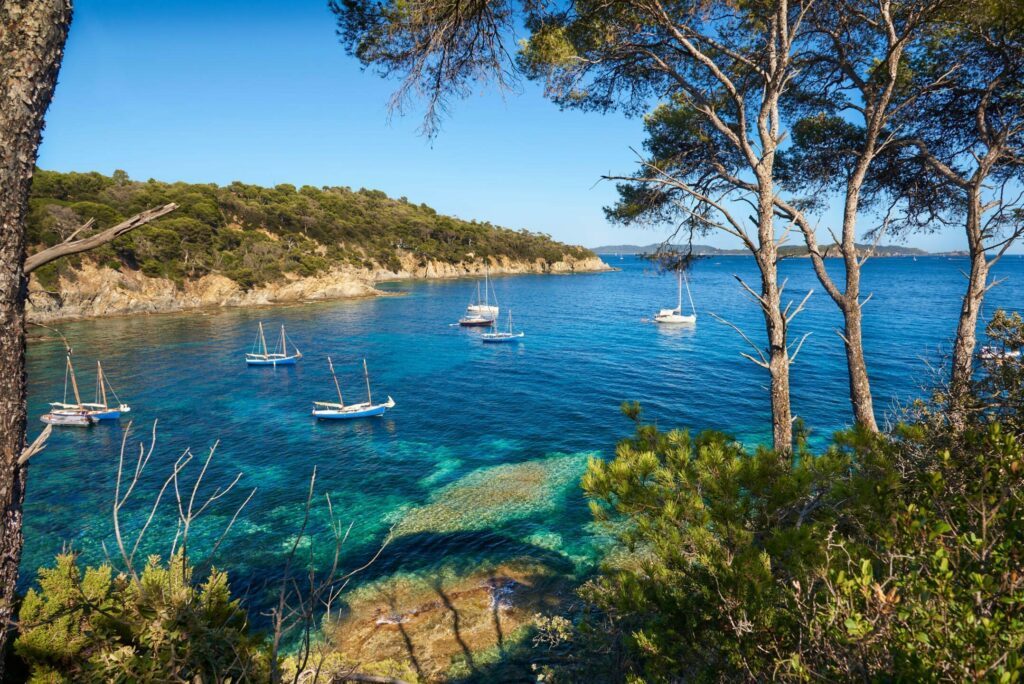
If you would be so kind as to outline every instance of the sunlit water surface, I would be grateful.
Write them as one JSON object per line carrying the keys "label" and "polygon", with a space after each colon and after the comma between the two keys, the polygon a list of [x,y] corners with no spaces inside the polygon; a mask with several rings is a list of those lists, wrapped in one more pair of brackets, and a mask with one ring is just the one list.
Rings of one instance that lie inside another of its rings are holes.
{"label": "sunlit water surface", "polygon": [[[90,395],[98,357],[120,396],[132,405],[133,441],[145,438],[159,419],[157,448],[123,516],[129,531],[135,530],[178,456],[189,447],[201,458],[218,441],[201,495],[243,473],[234,491],[211,507],[192,534],[192,550],[202,557],[247,494],[257,491],[216,554],[215,564],[230,571],[233,587],[261,607],[300,528],[310,474],[317,469],[313,530],[323,533],[327,493],[340,520],[354,524],[343,557],[350,568],[372,556],[392,527],[396,539],[359,581],[379,580],[398,573],[460,572],[510,559],[532,559],[564,572],[587,572],[602,546],[577,483],[590,455],[608,457],[630,427],[617,408],[623,400],[640,400],[647,418],[665,427],[717,428],[753,444],[770,435],[765,372],[739,356],[746,345],[733,330],[710,317],[712,311],[740,326],[757,341],[764,338],[758,312],[733,276],[757,283],[753,261],[736,256],[701,260],[691,278],[699,319],[697,327],[669,329],[641,321],[660,307],[674,305],[675,281],[656,274],[640,258],[605,257],[619,272],[586,275],[498,277],[493,282],[504,313],[509,306],[527,338],[520,345],[482,345],[477,331],[452,327],[476,286],[470,281],[402,282],[385,287],[401,296],[355,301],[100,320],[59,325],[73,344],[82,392]],[[864,268],[864,289],[875,293],[865,310],[864,337],[877,408],[884,413],[921,394],[948,349],[965,281],[966,259],[876,259]],[[110,519],[116,472],[123,425],[56,429],[45,452],[35,457],[27,493],[23,585],[67,543],[93,563],[116,554]],[[795,335],[812,331],[792,371],[793,407],[820,442],[850,420],[838,315],[804,259],[781,264],[789,298],[800,299],[811,287],[816,291],[792,326]],[[364,397],[360,360],[367,358],[376,397],[393,396],[398,406],[383,419],[319,423],[310,417],[311,401],[335,398],[325,356],[331,354],[348,398]],[[58,341],[31,342],[28,361],[31,432],[42,427],[37,418],[64,390],[63,351]],[[295,368],[247,368],[243,361],[261,319],[272,329],[283,323],[305,356]],[[997,271],[1009,279],[989,295],[986,313],[1024,303],[1024,257],[1007,257]],[[142,551],[165,553],[176,533],[172,495],[167,494]],[[314,548],[325,564],[330,542],[322,534]],[[199,466],[183,475],[191,483]]]}

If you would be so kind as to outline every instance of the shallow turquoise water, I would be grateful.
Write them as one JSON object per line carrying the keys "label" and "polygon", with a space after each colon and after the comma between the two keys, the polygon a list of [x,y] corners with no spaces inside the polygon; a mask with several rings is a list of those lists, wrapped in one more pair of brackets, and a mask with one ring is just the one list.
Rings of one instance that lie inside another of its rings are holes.
{"label": "shallow turquoise water", "polygon": [[[512,309],[527,338],[520,346],[482,345],[476,332],[452,327],[476,286],[470,281],[396,283],[387,287],[405,296],[359,301],[79,322],[59,326],[73,344],[81,384],[90,394],[98,357],[121,397],[132,405],[136,438],[144,438],[157,418],[159,442],[135,501],[141,509],[186,446],[201,456],[218,439],[219,447],[206,478],[212,487],[243,473],[238,486],[195,532],[193,551],[201,556],[249,489],[258,491],[214,560],[232,573],[232,584],[259,606],[301,522],[306,485],[314,465],[318,470],[317,492],[329,493],[339,517],[355,524],[344,558],[351,567],[370,557],[392,525],[399,536],[362,579],[381,578],[398,571],[420,573],[445,565],[459,569],[510,558],[535,558],[567,571],[586,569],[597,545],[577,483],[588,454],[608,455],[631,427],[617,410],[621,400],[641,400],[647,416],[662,425],[722,429],[753,443],[769,436],[765,373],[738,356],[745,345],[733,331],[705,314],[715,311],[760,339],[760,317],[733,278],[734,273],[756,283],[754,264],[745,258],[712,258],[700,262],[693,276],[693,295],[702,318],[696,328],[670,330],[640,321],[675,300],[675,280],[652,274],[641,260],[608,258],[620,272],[588,275],[496,277],[498,302]],[[931,383],[929,365],[940,364],[952,334],[964,283],[962,258],[874,259],[864,270],[864,290],[876,292],[865,313],[865,344],[879,411],[891,411]],[[102,541],[113,552],[110,511],[122,428],[103,426],[90,429],[58,429],[32,467],[26,505],[25,570],[35,570],[69,542],[91,561],[103,559]],[[792,372],[793,407],[821,439],[849,421],[842,349],[834,330],[841,321],[804,259],[781,264],[792,298],[815,288],[807,309],[793,324],[793,332],[813,331]],[[325,358],[330,353],[349,398],[363,397],[359,361],[367,357],[377,396],[393,395],[398,406],[383,419],[319,424],[309,416],[312,401],[335,396]],[[38,341],[29,348],[31,430],[34,436],[46,403],[61,398],[64,354],[58,342]],[[243,364],[260,319],[273,329],[282,322],[305,356],[295,368],[249,369]],[[991,293],[985,311],[1024,303],[1024,258],[1008,257],[998,271],[1009,280]],[[151,530],[146,551],[165,551],[175,531],[169,507]],[[315,518],[322,528],[323,505]]]}

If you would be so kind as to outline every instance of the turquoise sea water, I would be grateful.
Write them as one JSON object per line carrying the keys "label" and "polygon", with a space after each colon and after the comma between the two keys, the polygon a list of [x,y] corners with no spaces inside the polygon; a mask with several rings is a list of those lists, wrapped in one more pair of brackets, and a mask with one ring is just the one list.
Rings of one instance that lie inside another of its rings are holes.
{"label": "turquoise sea water", "polygon": [[[665,427],[721,428],[748,442],[768,439],[769,421],[765,373],[738,355],[746,348],[735,332],[708,316],[713,311],[743,327],[755,340],[764,337],[758,312],[732,277],[735,273],[756,284],[753,261],[735,256],[701,260],[691,278],[700,318],[696,327],[669,329],[640,321],[675,300],[675,281],[655,274],[641,259],[606,257],[619,272],[583,275],[498,277],[494,282],[503,315],[509,306],[527,339],[520,345],[482,345],[476,331],[451,327],[476,289],[472,281],[402,282],[385,286],[402,296],[343,302],[88,321],[58,326],[73,344],[82,392],[91,396],[96,358],[100,358],[115,389],[133,408],[133,444],[159,419],[158,444],[126,519],[132,527],[181,452],[189,446],[201,457],[215,441],[220,443],[207,475],[208,493],[241,472],[238,488],[213,507],[193,536],[200,556],[251,488],[258,490],[213,561],[231,572],[233,586],[259,606],[300,526],[308,478],[316,465],[318,494],[329,493],[339,519],[354,523],[344,558],[351,568],[369,558],[393,526],[397,538],[360,581],[385,578],[397,572],[424,573],[528,557],[566,572],[587,570],[599,545],[577,483],[589,455],[609,456],[630,427],[617,411],[622,400],[640,400],[648,417]],[[949,344],[963,289],[966,259],[875,259],[864,268],[864,289],[875,293],[865,310],[865,344],[878,410],[886,413],[923,392]],[[123,425],[56,429],[45,452],[33,459],[26,504],[25,571],[33,571],[69,543],[94,563],[113,550],[110,511]],[[790,298],[815,290],[805,311],[793,324],[793,333],[812,332],[792,372],[793,408],[821,441],[850,420],[837,310],[818,285],[806,259],[781,264]],[[311,402],[335,397],[325,359],[330,353],[349,399],[363,397],[360,360],[367,357],[377,397],[393,396],[398,406],[383,419],[319,423],[310,417]],[[64,391],[63,351],[58,341],[36,341],[29,348],[31,434],[42,427],[37,418]],[[261,319],[272,330],[282,323],[305,356],[295,368],[247,368],[243,362]],[[1007,257],[997,271],[1009,280],[991,292],[985,312],[1024,305],[1024,257]],[[147,551],[166,551],[174,534],[172,509],[165,505],[148,537]]]}

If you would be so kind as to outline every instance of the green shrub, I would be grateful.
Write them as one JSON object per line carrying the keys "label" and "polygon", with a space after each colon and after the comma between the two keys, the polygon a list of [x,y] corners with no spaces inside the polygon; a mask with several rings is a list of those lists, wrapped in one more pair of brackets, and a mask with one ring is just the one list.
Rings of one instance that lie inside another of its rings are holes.
{"label": "green shrub", "polygon": [[[967,430],[954,429],[945,414],[942,397],[918,405],[907,421],[881,436],[852,430],[838,434],[824,454],[812,454],[802,445],[791,456],[760,449],[751,452],[719,433],[662,432],[641,422],[637,405],[623,407],[637,423],[635,435],[619,444],[613,461],[592,460],[582,483],[596,519],[614,533],[619,542],[598,577],[580,591],[600,621],[579,620],[573,629],[625,649],[625,673],[641,681],[790,679],[826,681],[1020,681],[1024,668],[1024,461],[1024,367],[1017,361],[996,356],[983,360]],[[1024,320],[998,312],[987,329],[991,344],[1013,351],[1024,347]]]}
{"label": "green shrub", "polygon": [[200,584],[179,555],[166,565],[152,557],[137,580],[122,574],[116,575],[109,564],[81,571],[73,554],[58,555],[54,567],[39,570],[37,588],[30,589],[21,607],[15,651],[31,668],[31,682],[127,681],[140,682],[171,681],[267,681],[269,666],[262,640],[250,633],[245,613],[238,601],[231,598],[226,574],[213,569]]}

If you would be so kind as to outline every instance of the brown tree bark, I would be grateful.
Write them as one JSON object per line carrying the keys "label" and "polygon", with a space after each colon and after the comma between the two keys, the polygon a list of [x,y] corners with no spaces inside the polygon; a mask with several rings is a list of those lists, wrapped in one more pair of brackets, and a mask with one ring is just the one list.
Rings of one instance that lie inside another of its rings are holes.
{"label": "brown tree bark", "polygon": [[4,675],[4,658],[12,615],[15,590],[23,543],[22,512],[28,465],[18,464],[26,442],[25,314],[27,281],[23,271],[25,256],[25,222],[30,187],[46,112],[53,94],[71,19],[70,0],[3,0],[0,4],[0,681]]}
{"label": "brown tree bark", "polygon": [[956,430],[961,430],[966,422],[974,365],[974,354],[977,341],[976,330],[981,309],[988,286],[989,260],[986,254],[982,223],[982,201],[980,195],[981,188],[977,184],[967,192],[967,213],[965,225],[971,263],[967,289],[963,298],[953,350],[949,392],[949,406],[951,423]]}
{"label": "brown tree bark", "polygon": [[790,393],[790,357],[788,347],[788,323],[782,311],[780,290],[777,277],[777,249],[774,239],[763,243],[755,256],[758,263],[762,279],[763,312],[768,340],[768,368],[770,379],[769,385],[773,439],[773,447],[780,452],[788,452],[792,449],[793,437],[792,427],[793,421]]}

